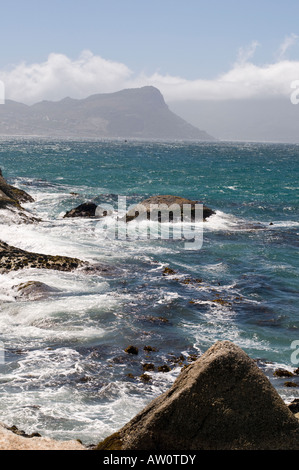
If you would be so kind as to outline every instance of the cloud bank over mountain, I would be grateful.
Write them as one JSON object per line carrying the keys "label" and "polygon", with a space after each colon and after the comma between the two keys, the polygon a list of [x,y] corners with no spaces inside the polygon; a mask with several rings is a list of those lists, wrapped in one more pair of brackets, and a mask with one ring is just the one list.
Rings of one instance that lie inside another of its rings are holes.
{"label": "cloud bank over mountain", "polygon": [[287,60],[287,51],[297,42],[297,36],[293,34],[285,38],[276,54],[277,58],[274,62],[261,65],[254,64],[253,60],[255,51],[261,45],[255,40],[246,48],[240,49],[235,62],[229,70],[211,79],[188,79],[183,76],[164,75],[158,72],[151,74],[131,71],[125,64],[105,59],[87,50],[82,52],[78,58],[72,59],[63,54],[51,53],[44,62],[29,64],[25,62],[15,65],[0,71],[0,80],[4,81],[7,98],[28,104],[33,104],[42,100],[60,100],[67,96],[81,99],[96,93],[111,93],[122,89],[146,86],[155,86],[161,91],[167,102],[193,100],[227,100],[265,98],[291,95],[291,83],[299,78],[299,61]]}

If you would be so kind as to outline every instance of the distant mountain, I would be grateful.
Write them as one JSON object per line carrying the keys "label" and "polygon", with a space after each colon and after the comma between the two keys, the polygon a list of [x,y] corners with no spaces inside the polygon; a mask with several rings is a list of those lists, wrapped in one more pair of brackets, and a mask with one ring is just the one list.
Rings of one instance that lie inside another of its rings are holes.
{"label": "distant mountain", "polygon": [[154,87],[149,86],[141,88],[124,90],[109,94],[97,94],[81,100],[66,98],[57,102],[43,101],[31,106],[7,100],[5,104],[0,106],[0,135],[11,136],[27,136],[32,135],[36,136],[70,138],[74,137],[85,138],[129,138],[150,139],[211,141],[215,139],[204,131],[200,130],[187,122],[169,110],[160,91]]}

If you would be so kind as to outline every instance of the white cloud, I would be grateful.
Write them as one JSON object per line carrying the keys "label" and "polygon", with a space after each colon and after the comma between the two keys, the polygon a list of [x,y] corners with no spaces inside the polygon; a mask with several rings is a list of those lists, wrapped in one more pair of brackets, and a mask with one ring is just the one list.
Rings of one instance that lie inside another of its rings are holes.
{"label": "white cloud", "polygon": [[[238,59],[229,71],[209,80],[198,79],[191,80],[181,77],[155,73],[149,76],[143,73],[135,74],[124,64],[107,60],[93,54],[89,51],[82,52],[78,59],[73,60],[62,54],[51,53],[45,62],[32,64],[21,63],[7,71],[0,71],[0,78],[4,83],[6,91],[6,98],[30,104],[43,100],[58,100],[69,96],[73,98],[83,98],[95,93],[106,93],[118,91],[122,89],[151,85],[159,88],[167,102],[183,100],[197,100],[208,99],[215,100],[269,97],[281,95],[290,96],[291,90],[291,83],[299,78],[299,61],[278,60],[274,63],[258,66],[250,62],[259,43],[253,42],[249,47],[239,51]],[[290,45],[286,41],[281,46],[281,53],[285,52]]]}
{"label": "white cloud", "polygon": [[132,73],[126,65],[106,60],[98,56],[93,55],[90,51],[83,51],[77,60],[72,60],[65,55],[52,53],[45,62],[32,64],[21,63],[10,70],[4,72],[0,71],[0,79],[4,82],[6,90],[6,97],[20,102],[31,103],[37,102],[44,99],[51,100],[58,100],[70,96],[76,98],[82,98],[94,93],[105,93],[112,92],[123,87],[123,85]]}
{"label": "white cloud", "polygon": [[278,52],[278,60],[282,60],[284,58],[285,54],[289,48],[293,46],[296,42],[298,38],[299,37],[295,34],[293,32],[290,36],[286,36],[286,37],[283,42],[280,46]]}

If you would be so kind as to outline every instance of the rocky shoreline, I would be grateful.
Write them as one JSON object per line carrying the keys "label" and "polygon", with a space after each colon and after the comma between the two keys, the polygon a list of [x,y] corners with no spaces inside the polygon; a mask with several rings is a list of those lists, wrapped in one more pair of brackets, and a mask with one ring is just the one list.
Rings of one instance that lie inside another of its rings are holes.
{"label": "rocky shoreline", "polygon": [[155,399],[121,429],[94,446],[86,447],[78,439],[64,442],[42,437],[36,434],[28,435],[14,427],[10,428],[0,423],[0,450],[83,450],[106,451],[149,451],[153,452],[170,451],[179,452],[209,450],[299,450],[299,414],[286,405],[270,382],[253,360],[241,348],[228,341],[218,341],[201,356],[182,371],[170,389]]}
{"label": "rocky shoreline", "polygon": [[[183,369],[171,388],[155,399],[128,423],[117,432],[91,448],[98,451],[129,450],[169,451],[207,450],[299,450],[299,435],[298,406],[295,402],[292,408],[286,405],[253,359],[249,358],[244,351],[230,341],[218,342],[202,355]],[[90,264],[79,259],[60,255],[56,256],[29,252],[10,245],[0,240],[0,274],[30,268],[45,269],[69,272],[75,271],[104,273],[110,268]],[[0,423],[0,450],[89,450],[79,440],[62,442],[34,434],[28,435],[14,427],[8,427]],[[23,220],[38,223],[38,219],[34,217],[21,206],[22,202],[33,202],[31,196],[24,192],[7,184],[0,169],[0,208],[21,214]],[[25,298],[35,299],[52,294],[49,287],[38,281],[30,281],[15,286],[16,294]],[[174,198],[181,208],[187,201],[194,206],[195,202],[167,196],[158,196],[150,201],[174,203]],[[86,210],[86,206],[81,206],[68,214],[72,217],[93,217],[95,213]],[[205,207],[204,218],[208,217],[215,212]],[[127,223],[136,217],[136,210],[132,214],[127,214]],[[168,268],[164,272],[165,276],[175,273]]]}

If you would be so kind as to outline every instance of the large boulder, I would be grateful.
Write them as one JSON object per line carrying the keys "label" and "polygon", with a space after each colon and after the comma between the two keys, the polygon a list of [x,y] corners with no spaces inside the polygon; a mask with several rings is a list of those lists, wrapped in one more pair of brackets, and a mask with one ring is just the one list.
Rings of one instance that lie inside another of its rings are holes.
{"label": "large boulder", "polygon": [[264,374],[242,349],[226,340],[215,344],[195,362],[183,371],[169,390],[154,400],[142,411],[118,432],[107,438],[97,446],[97,450],[147,450],[151,451],[224,450],[299,450],[299,422],[288,408]]}
{"label": "large boulder", "polygon": [[[190,208],[191,220],[195,220],[195,206],[200,202],[191,200],[177,196],[169,195],[157,195],[149,198],[142,201],[132,209],[127,212],[126,217],[126,222],[130,222],[138,217],[143,214],[149,221],[151,217],[151,213],[153,210],[153,206],[160,206],[160,209],[158,209],[157,220],[160,221],[164,221],[161,217],[160,211],[163,206],[169,211],[169,220],[167,215],[167,220],[166,221],[172,221],[174,217],[174,213],[171,211],[176,207],[177,207],[180,220],[183,220],[184,205],[188,205]],[[211,209],[204,205],[203,206],[203,219],[205,219],[216,213]],[[189,213],[185,212],[185,220]]]}

